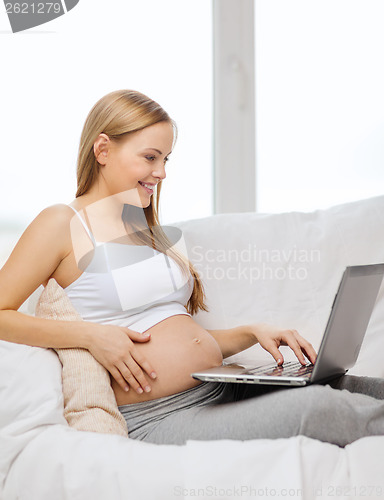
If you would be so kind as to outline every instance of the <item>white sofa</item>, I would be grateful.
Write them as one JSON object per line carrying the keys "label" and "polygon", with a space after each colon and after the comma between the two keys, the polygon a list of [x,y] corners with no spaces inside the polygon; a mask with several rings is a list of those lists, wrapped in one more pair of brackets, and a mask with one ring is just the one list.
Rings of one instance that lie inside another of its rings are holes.
{"label": "white sofa", "polygon": [[[225,499],[239,496],[243,499],[261,497],[313,499],[334,497],[341,498],[379,498],[384,495],[384,436],[363,438],[344,448],[300,436],[288,439],[240,441],[230,440],[208,441],[191,441],[182,446],[148,444],[121,437],[76,431],[68,427],[63,417],[63,401],[61,389],[61,366],[55,353],[50,350],[0,342],[0,499],[5,500],[87,500],[154,499],[169,500],[174,498]],[[384,262],[384,195],[309,213],[259,214],[254,213],[221,215],[177,223],[183,232],[189,256],[201,273],[205,283],[210,313],[198,313],[195,320],[207,328],[225,328],[251,322],[264,321],[297,329],[318,348],[338,283],[346,265]],[[349,373],[384,377],[384,289],[382,287],[357,363]],[[234,360],[273,359],[257,345],[232,358]],[[294,359],[288,348],[282,347],[285,359]]]}

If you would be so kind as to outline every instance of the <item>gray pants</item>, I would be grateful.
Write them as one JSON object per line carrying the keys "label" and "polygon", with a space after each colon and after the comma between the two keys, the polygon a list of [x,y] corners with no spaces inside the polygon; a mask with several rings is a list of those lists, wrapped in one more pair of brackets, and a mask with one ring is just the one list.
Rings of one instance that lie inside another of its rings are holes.
{"label": "gray pants", "polygon": [[129,437],[157,444],[183,444],[188,440],[205,440],[228,439],[244,440],[262,438],[270,439],[290,437],[300,435],[343,446],[365,436],[384,435],[384,379],[365,377],[345,376],[336,379],[325,385],[314,385],[296,388],[283,388],[246,384],[228,384],[207,382],[183,392],[151,401],[122,406],[118,408],[128,423]]}

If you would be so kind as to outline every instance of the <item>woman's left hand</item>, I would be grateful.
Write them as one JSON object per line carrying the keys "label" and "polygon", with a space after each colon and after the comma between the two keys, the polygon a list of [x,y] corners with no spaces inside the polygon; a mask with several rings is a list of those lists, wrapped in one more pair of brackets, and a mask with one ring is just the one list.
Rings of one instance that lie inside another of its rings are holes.
{"label": "woman's left hand", "polygon": [[278,365],[282,365],[284,361],[283,356],[277,347],[282,346],[288,346],[293,350],[301,364],[305,365],[307,363],[304,357],[304,354],[312,364],[315,362],[317,355],[312,345],[295,330],[291,329],[281,329],[267,324],[261,323],[263,324],[251,325],[249,327],[260,345],[274,357]]}

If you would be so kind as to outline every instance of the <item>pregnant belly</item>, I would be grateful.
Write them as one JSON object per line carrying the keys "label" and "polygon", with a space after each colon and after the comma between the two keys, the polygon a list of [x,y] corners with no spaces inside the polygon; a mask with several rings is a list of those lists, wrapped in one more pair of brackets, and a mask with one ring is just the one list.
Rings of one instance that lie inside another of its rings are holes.
{"label": "pregnant belly", "polygon": [[223,360],[221,351],[217,343],[210,334],[190,317],[186,315],[176,315],[164,320],[147,330],[151,335],[151,339],[145,343],[136,343],[136,346],[151,364],[157,375],[157,379],[152,380],[148,374],[145,375],[152,389],[151,392],[139,394],[131,388],[128,392],[123,391],[113,378],[112,385],[118,405],[130,404],[159,398],[189,389],[201,383],[191,377],[191,372],[221,365]]}

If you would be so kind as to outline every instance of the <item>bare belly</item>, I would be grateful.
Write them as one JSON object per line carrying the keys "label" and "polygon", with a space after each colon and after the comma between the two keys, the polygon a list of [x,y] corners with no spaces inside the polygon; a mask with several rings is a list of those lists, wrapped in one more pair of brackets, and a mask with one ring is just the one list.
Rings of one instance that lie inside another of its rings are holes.
{"label": "bare belly", "polygon": [[151,339],[145,343],[136,343],[136,346],[151,364],[157,375],[157,379],[152,380],[149,375],[145,374],[152,389],[151,392],[139,394],[131,388],[125,393],[113,378],[112,385],[118,405],[122,405],[155,399],[189,389],[201,383],[190,376],[193,371],[204,369],[221,365],[223,358],[219,346],[213,337],[190,317],[186,315],[176,315],[164,320],[147,330],[151,335]]}

